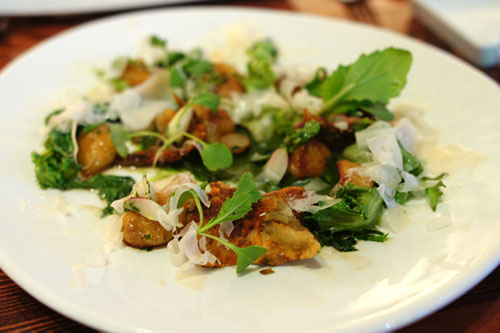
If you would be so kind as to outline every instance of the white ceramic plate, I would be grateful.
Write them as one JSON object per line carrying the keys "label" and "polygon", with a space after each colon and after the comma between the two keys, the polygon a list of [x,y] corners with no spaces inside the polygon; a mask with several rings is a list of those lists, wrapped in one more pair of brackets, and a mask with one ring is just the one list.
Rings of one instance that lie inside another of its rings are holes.
{"label": "white ceramic plate", "polygon": [[[500,90],[497,84],[466,64],[434,48],[388,31],[332,19],[272,11],[211,7],[140,12],[108,18],[78,27],[42,43],[12,63],[0,76],[0,109],[2,113],[0,136],[3,162],[1,167],[2,229],[0,233],[0,265],[7,274],[32,295],[54,309],[78,321],[99,329],[114,331],[193,331],[202,329],[237,332],[276,331],[378,331],[396,328],[414,321],[438,309],[467,291],[497,266],[500,258],[500,207],[498,167],[500,163]],[[387,227],[392,230],[390,240],[382,244],[366,242],[359,245],[359,252],[346,254],[325,251],[313,260],[275,268],[275,274],[263,276],[254,269],[239,278],[233,268],[205,271],[200,275],[178,280],[164,250],[145,252],[128,248],[106,254],[107,267],[84,269],[86,284],[75,288],[71,265],[85,262],[86,257],[104,247],[103,232],[107,226],[89,210],[76,205],[82,202],[99,203],[92,193],[71,192],[64,195],[71,216],[53,216],[47,207],[61,204],[58,191],[40,191],[35,181],[29,154],[43,141],[37,130],[57,95],[86,91],[92,80],[92,67],[124,54],[134,54],[141,40],[152,33],[167,36],[173,49],[196,45],[224,26],[243,23],[262,35],[271,37],[281,46],[283,63],[334,66],[354,61],[360,54],[389,46],[407,48],[413,53],[414,61],[404,93],[391,105],[396,108],[412,105],[424,110],[422,118],[437,129],[441,143],[458,143],[477,153],[456,154],[451,151],[438,167],[451,168],[444,208],[443,219],[434,220],[429,208],[409,209]]]}
{"label": "white ceramic plate", "polygon": [[0,13],[4,16],[31,16],[54,15],[62,15],[113,11],[152,6],[167,5],[185,3],[196,1],[204,1],[202,0],[21,0],[2,0],[0,3]]}

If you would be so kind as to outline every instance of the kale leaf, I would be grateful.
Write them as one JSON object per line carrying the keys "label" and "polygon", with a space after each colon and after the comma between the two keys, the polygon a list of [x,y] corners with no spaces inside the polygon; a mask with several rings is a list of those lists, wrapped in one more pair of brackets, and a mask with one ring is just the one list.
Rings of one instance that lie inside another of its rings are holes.
{"label": "kale leaf", "polygon": [[32,160],[35,165],[35,174],[38,182],[42,189],[54,188],[64,190],[83,188],[86,189],[94,189],[99,191],[99,195],[102,199],[107,201],[108,205],[104,210],[103,215],[111,214],[113,210],[109,205],[112,202],[127,195],[131,192],[134,181],[131,177],[103,175],[98,175],[86,180],[80,179],[79,172],[82,168],[73,157],[74,148],[70,132],[65,133],[56,129],[52,129],[45,143],[45,151],[40,154],[32,152]]}
{"label": "kale leaf", "polygon": [[65,190],[70,189],[75,187],[75,181],[81,166],[73,159],[73,145],[70,132],[66,133],[54,129],[50,132],[45,144],[45,151],[40,154],[32,152],[32,160],[35,165],[35,175],[42,189],[55,188]]}
{"label": "kale leaf", "polygon": [[383,241],[388,236],[374,229],[379,223],[381,218],[383,206],[383,201],[375,188],[365,188],[348,183],[345,187],[341,185],[335,196],[342,200],[328,208],[319,211],[305,216],[304,223],[316,236],[322,245],[330,245],[342,251],[353,251],[357,240]]}
{"label": "kale leaf", "polygon": [[128,177],[121,176],[107,175],[96,175],[91,178],[80,183],[81,188],[93,189],[97,190],[101,199],[107,201],[108,205],[103,211],[103,215],[108,215],[113,213],[114,211],[110,204],[114,201],[129,195],[135,182],[132,178]]}

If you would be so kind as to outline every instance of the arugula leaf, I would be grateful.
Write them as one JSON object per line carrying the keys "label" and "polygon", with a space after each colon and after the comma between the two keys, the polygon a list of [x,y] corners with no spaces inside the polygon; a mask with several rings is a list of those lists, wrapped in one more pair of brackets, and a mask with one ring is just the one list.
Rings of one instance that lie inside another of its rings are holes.
{"label": "arugula leaf", "polygon": [[361,56],[356,62],[348,66],[340,66],[331,76],[327,77],[322,86],[322,97],[325,103],[322,112],[333,111],[342,103],[353,101],[368,101],[374,104],[379,103],[386,104],[390,98],[398,96],[406,84],[406,77],[410,67],[412,59],[411,54],[405,50],[393,48],[388,48],[382,51],[376,51],[370,54]]}
{"label": "arugula leaf", "polygon": [[435,186],[429,187],[425,189],[425,193],[429,201],[430,206],[433,211],[436,211],[437,205],[443,193],[440,187],[444,187],[446,188],[445,184],[441,181],[439,181]]}
{"label": "arugula leaf", "polygon": [[367,113],[371,115],[376,118],[389,122],[395,120],[394,114],[387,109],[386,104],[377,102],[376,104],[366,100],[362,101],[349,101],[343,102],[338,105],[335,110],[336,113],[342,113],[351,115],[355,116],[357,115],[361,116],[363,115],[360,111]]}
{"label": "arugula leaf", "polygon": [[239,247],[231,243],[213,235],[205,233],[199,233],[200,235],[208,237],[213,239],[230,249],[237,255],[237,266],[236,270],[237,274],[241,273],[250,265],[256,260],[262,256],[263,254],[267,252],[267,249],[262,247],[257,246]]}
{"label": "arugula leaf", "polygon": [[393,121],[395,119],[394,114],[387,109],[386,104],[377,102],[377,103],[372,104],[372,103],[363,102],[359,107],[362,111],[366,111],[365,112],[370,114],[376,118],[389,122]]}
{"label": "arugula leaf", "polygon": [[239,247],[229,242],[218,239],[222,244],[229,248],[236,253],[237,257],[237,266],[236,270],[237,274],[241,273],[250,265],[259,258],[265,253],[267,252],[267,249],[262,247],[257,246]]}
{"label": "arugula leaf", "polygon": [[192,76],[198,78],[202,77],[204,74],[213,71],[213,64],[210,62],[206,60],[200,59],[189,59],[183,68],[187,72],[189,76]]}
{"label": "arugula leaf", "polygon": [[233,156],[229,148],[225,145],[221,143],[217,142],[216,143],[208,144],[206,143],[202,144],[203,148],[201,154],[202,160],[207,169],[211,171],[215,171],[219,169],[223,169],[227,168],[231,166],[233,162]]}
{"label": "arugula leaf", "polygon": [[225,201],[216,217],[212,219],[205,225],[198,230],[201,232],[205,232],[216,225],[224,222],[237,220],[244,217],[251,209],[253,204],[263,197],[256,187],[254,182],[253,177],[250,173],[244,173],[237,186],[237,188],[233,196]]}
{"label": "arugula leaf", "polygon": [[117,152],[118,153],[120,157],[125,158],[128,154],[128,150],[125,144],[128,139],[128,134],[129,134],[122,126],[115,124],[111,124],[110,127],[111,139],[116,148]]}
{"label": "arugula leaf", "polygon": [[272,66],[278,55],[278,51],[273,42],[269,39],[264,39],[266,40],[259,41],[252,45],[247,51],[247,53],[250,59],[247,65],[248,77],[246,77],[244,81],[248,88],[264,89],[273,85],[275,80],[275,75],[272,69]]}
{"label": "arugula leaf", "polygon": [[283,146],[290,152],[294,151],[297,147],[306,143],[318,134],[321,128],[320,122],[313,120],[305,124],[303,128],[298,129],[289,134],[283,141]]}
{"label": "arugula leaf", "polygon": [[403,168],[405,171],[410,173],[416,176],[419,176],[423,171],[423,167],[420,161],[414,156],[405,149],[399,141],[398,140],[398,144],[402,155],[403,163]]}
{"label": "arugula leaf", "polygon": [[171,71],[170,78],[170,82],[171,86],[175,87],[184,88],[186,81],[187,77],[185,73],[182,68],[183,67],[176,67]]}
{"label": "arugula leaf", "polygon": [[322,86],[327,76],[327,70],[323,67],[316,69],[315,77],[304,86],[310,95],[317,97],[321,97],[322,93]]}
{"label": "arugula leaf", "polygon": [[190,104],[195,105],[200,105],[205,107],[215,112],[216,112],[219,106],[220,102],[220,96],[216,94],[212,93],[202,93],[195,96]]}
{"label": "arugula leaf", "polygon": [[[252,208],[252,204],[260,200],[262,196],[255,186],[251,173],[245,173],[240,180],[236,190],[232,197],[226,200],[223,204],[217,216],[209,221],[205,225],[200,217],[200,224],[197,230],[198,234],[214,239],[234,251],[238,258],[237,263],[237,274],[241,273],[251,264],[267,251],[264,247],[252,246],[241,248],[231,243],[220,238],[207,233],[206,232],[216,225],[224,222],[237,220],[244,217]],[[201,205],[197,210],[201,211]]]}

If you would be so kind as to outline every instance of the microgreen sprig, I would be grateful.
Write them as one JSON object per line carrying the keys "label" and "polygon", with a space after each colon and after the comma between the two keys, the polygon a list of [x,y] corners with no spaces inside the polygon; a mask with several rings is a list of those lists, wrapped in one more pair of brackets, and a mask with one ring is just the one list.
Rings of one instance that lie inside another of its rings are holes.
{"label": "microgreen sprig", "polygon": [[199,138],[187,132],[180,132],[170,137],[166,137],[156,132],[148,131],[141,131],[129,133],[119,125],[111,125],[111,138],[116,147],[118,154],[122,157],[126,157],[128,154],[128,150],[125,144],[130,139],[143,136],[150,136],[155,137],[163,141],[162,146],[158,149],[152,166],[156,165],[156,164],[162,151],[163,151],[175,142],[183,137],[187,137],[202,145],[201,156],[203,163],[208,170],[213,171],[230,167],[233,162],[233,157],[231,152],[228,147],[223,144],[218,142],[212,143],[207,143]]}
{"label": "microgreen sprig", "polygon": [[215,240],[233,251],[237,256],[237,274],[241,273],[251,264],[265,253],[267,252],[267,249],[257,246],[250,246],[242,248],[235,245],[226,240],[208,233],[209,230],[218,224],[229,221],[234,221],[243,218],[252,209],[252,205],[262,198],[262,196],[255,186],[251,173],[245,173],[240,180],[236,190],[232,197],[227,199],[222,206],[217,216],[211,219],[205,224],[203,214],[202,208],[197,195],[195,191],[190,191],[190,195],[192,195],[195,200],[199,214],[200,220],[197,232],[198,236],[204,236]]}

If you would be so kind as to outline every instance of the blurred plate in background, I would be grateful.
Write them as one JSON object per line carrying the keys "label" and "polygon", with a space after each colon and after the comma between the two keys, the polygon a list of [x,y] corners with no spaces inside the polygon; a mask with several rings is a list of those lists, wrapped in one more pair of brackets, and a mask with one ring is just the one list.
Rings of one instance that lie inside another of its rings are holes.
{"label": "blurred plate in background", "polygon": [[425,24],[465,57],[476,64],[483,67],[491,67],[498,64],[500,60],[500,0],[414,0],[413,3],[415,15]]}
{"label": "blurred plate in background", "polygon": [[169,4],[176,4],[194,2],[200,2],[204,0],[2,0],[0,3],[0,16],[34,16],[57,15],[79,14],[122,10],[134,8],[139,8]]}

